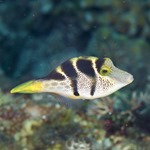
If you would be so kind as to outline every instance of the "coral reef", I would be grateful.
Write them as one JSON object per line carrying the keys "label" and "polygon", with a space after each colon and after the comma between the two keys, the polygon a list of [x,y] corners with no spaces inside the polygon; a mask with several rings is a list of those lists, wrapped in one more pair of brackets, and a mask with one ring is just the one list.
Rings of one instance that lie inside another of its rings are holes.
{"label": "coral reef", "polygon": [[9,99],[0,105],[0,111],[0,137],[4,140],[0,142],[0,148],[8,150],[11,147],[12,150],[23,149],[27,149],[32,150],[36,149],[55,150],[98,150],[102,149],[109,150],[118,150],[122,149],[127,150],[137,150],[139,149],[148,150],[150,138],[149,135],[150,134],[148,121],[144,118],[139,120],[139,116],[143,117],[143,112],[145,113],[149,106],[148,102],[146,107],[141,108],[141,104],[145,103],[147,98],[146,94],[133,94],[130,100],[124,98],[124,103],[123,107],[118,110],[115,103],[120,105],[117,101],[122,94],[100,99],[94,100],[89,102],[85,102],[82,110],[71,109],[57,103],[53,97],[51,96],[35,94],[32,96],[12,96],[1,91],[2,100]]}
{"label": "coral reef", "polygon": [[67,141],[66,144],[66,149],[69,150],[90,150],[91,148],[90,149],[90,144],[89,144],[84,141],[80,140],[77,141],[73,140],[69,140],[71,141]]}

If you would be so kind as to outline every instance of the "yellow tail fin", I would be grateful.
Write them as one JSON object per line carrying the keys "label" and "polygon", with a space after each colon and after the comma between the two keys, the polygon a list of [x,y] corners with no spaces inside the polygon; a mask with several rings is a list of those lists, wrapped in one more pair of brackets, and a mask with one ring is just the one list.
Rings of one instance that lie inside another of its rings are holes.
{"label": "yellow tail fin", "polygon": [[10,91],[10,93],[36,93],[41,92],[42,88],[42,82],[38,80],[33,80],[26,82],[17,86]]}

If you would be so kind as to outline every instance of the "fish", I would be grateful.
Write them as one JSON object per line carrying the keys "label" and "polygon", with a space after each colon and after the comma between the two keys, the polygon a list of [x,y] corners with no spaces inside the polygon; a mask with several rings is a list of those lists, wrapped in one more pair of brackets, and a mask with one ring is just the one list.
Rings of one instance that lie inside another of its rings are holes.
{"label": "fish", "polygon": [[75,57],[67,60],[57,67],[50,73],[46,76],[39,79],[30,80],[15,87],[9,92],[12,93],[29,93],[27,94],[36,93],[49,93],[54,94],[65,97],[70,99],[74,99],[90,100],[107,96],[115,92],[121,88],[129,84],[134,80],[133,75],[116,67],[110,58],[100,58],[92,56],[78,56],[80,57]]}

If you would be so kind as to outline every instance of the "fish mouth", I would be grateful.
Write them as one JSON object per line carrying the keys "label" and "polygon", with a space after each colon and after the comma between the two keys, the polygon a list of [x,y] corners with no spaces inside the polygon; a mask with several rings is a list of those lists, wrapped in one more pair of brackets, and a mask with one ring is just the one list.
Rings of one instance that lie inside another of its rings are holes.
{"label": "fish mouth", "polygon": [[122,85],[125,86],[133,82],[134,80],[134,78],[132,74],[126,72],[122,72],[122,73],[118,75],[117,73],[117,76],[113,77],[113,78],[116,82],[117,83]]}
{"label": "fish mouth", "polygon": [[134,80],[133,75],[132,75],[128,73],[129,74],[124,76],[123,78],[123,75],[121,79],[119,79],[120,84],[121,83],[127,85],[133,82]]}
{"label": "fish mouth", "polygon": [[10,91],[11,94],[16,93],[36,93],[41,92],[42,88],[42,83],[40,81],[36,80],[33,80],[26,82],[17,86]]}
{"label": "fish mouth", "polygon": [[134,79],[133,75],[130,74],[127,78],[126,80],[128,84],[132,83],[134,80]]}

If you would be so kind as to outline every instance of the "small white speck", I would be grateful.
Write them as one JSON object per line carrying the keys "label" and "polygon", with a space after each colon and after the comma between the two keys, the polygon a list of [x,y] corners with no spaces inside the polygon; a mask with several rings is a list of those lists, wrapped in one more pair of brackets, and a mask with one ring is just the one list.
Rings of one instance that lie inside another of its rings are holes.
{"label": "small white speck", "polygon": [[3,131],[4,129],[4,127],[2,126],[0,126],[0,130]]}
{"label": "small white speck", "polygon": [[107,113],[110,115],[112,115],[112,112]]}
{"label": "small white speck", "polygon": [[55,141],[51,141],[51,144],[55,144]]}
{"label": "small white speck", "polygon": [[56,104],[55,106],[56,108],[60,108],[60,104]]}
{"label": "small white speck", "polygon": [[42,117],[43,120],[47,119],[47,117],[48,116],[44,115]]}

